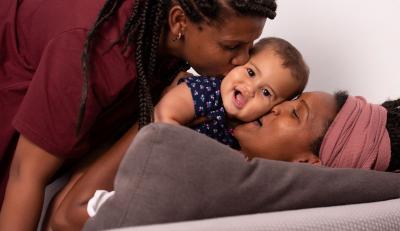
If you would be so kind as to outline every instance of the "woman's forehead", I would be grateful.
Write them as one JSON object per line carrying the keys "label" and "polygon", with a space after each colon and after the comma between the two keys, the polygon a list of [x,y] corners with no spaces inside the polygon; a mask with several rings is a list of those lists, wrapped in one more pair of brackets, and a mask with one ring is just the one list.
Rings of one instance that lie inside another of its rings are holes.
{"label": "woman's forehead", "polygon": [[[310,109],[310,113],[316,114],[318,116],[323,116],[334,117],[336,113],[336,102],[335,97],[331,94],[324,92],[305,92],[300,95],[299,99],[304,100],[308,105]],[[330,119],[332,118],[327,118]]]}

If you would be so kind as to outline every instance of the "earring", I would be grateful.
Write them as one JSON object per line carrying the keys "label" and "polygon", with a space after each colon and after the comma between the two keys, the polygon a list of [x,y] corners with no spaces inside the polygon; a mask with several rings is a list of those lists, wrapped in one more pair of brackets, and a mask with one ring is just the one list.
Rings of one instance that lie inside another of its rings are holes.
{"label": "earring", "polygon": [[181,39],[182,37],[182,32],[179,32],[177,37],[172,40],[174,42]]}

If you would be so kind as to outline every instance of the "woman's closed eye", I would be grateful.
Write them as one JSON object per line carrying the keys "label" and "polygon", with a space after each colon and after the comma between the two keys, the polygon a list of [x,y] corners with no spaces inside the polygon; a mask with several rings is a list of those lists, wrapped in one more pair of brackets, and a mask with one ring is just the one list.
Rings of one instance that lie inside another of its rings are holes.
{"label": "woman's closed eye", "polygon": [[254,77],[255,76],[255,72],[250,68],[246,68],[246,70],[248,74],[250,77]]}
{"label": "woman's closed eye", "polygon": [[241,45],[239,44],[235,44],[237,45],[222,45],[222,47],[224,50],[231,51],[235,51],[239,49]]}
{"label": "woman's closed eye", "polygon": [[300,119],[299,115],[296,109],[293,109],[292,112],[293,117],[295,117],[298,121]]}

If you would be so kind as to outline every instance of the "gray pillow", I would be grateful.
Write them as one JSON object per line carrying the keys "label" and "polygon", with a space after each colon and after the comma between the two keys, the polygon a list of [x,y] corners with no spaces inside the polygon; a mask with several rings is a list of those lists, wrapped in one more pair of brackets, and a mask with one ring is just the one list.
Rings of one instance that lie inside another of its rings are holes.
{"label": "gray pillow", "polygon": [[400,176],[394,173],[390,173],[351,169],[332,169],[305,164],[291,163],[261,159],[254,159],[250,162],[246,162],[242,154],[205,136],[185,127],[162,124],[152,124],[142,129],[129,149],[120,166],[115,182],[115,196],[104,204],[97,215],[86,223],[85,230],[93,230],[199,219],[274,211],[369,202],[397,198],[400,194]]}

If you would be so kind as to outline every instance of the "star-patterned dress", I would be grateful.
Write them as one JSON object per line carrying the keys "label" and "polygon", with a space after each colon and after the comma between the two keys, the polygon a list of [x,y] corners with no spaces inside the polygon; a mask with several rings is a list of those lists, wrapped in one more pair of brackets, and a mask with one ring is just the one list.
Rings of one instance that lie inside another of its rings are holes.
{"label": "star-patterned dress", "polygon": [[222,100],[220,93],[221,79],[214,77],[196,76],[192,76],[180,80],[180,83],[185,82],[190,89],[194,103],[195,114],[195,118],[205,117],[205,122],[193,126],[192,129],[198,132],[206,135],[214,139],[235,149],[239,149],[238,141],[232,136],[231,129],[227,125],[226,115]]}

